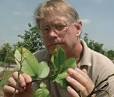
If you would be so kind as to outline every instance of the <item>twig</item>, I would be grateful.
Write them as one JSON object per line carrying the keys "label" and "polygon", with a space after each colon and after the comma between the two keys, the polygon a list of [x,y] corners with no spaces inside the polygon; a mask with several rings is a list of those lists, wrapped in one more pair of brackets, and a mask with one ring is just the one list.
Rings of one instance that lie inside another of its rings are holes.
{"label": "twig", "polygon": [[[24,62],[23,55],[23,51],[21,47],[21,53],[20,51],[21,55],[21,59],[20,62],[17,58],[16,60],[19,62],[20,68],[18,71],[18,76],[17,85],[16,85],[18,88],[19,84],[19,79],[20,81],[19,77],[21,73],[22,66],[23,60]],[[16,87],[15,90],[12,97],[15,97],[16,91]]]}
{"label": "twig", "polygon": [[107,81],[106,84],[101,87],[101,88],[97,90],[97,88],[111,77],[114,76],[114,74],[112,74],[110,75],[106,78],[96,85],[97,82],[99,77],[98,75],[96,82],[95,83],[96,86],[95,86],[93,90],[87,97],[90,97],[94,94],[96,94],[100,92],[104,92],[103,91],[107,93],[109,96],[110,97],[110,93],[109,95],[108,90],[107,92],[104,88],[110,85],[109,84]]}

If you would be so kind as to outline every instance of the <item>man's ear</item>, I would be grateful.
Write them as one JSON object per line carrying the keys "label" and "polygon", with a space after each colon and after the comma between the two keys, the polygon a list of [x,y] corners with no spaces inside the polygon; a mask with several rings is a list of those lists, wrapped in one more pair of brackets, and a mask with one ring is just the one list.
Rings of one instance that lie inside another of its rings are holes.
{"label": "man's ear", "polygon": [[82,31],[82,22],[80,21],[75,22],[74,24],[76,28],[77,32],[76,36],[80,36],[80,35]]}

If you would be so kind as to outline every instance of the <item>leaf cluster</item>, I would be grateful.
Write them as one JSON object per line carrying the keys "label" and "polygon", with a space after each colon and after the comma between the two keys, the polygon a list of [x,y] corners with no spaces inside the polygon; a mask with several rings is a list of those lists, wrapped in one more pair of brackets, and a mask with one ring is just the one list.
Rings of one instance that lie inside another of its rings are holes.
{"label": "leaf cluster", "polygon": [[40,81],[41,83],[40,82],[40,87],[35,91],[34,96],[35,97],[49,97],[49,90],[47,88],[46,84],[43,83],[43,80],[46,79],[50,79],[53,84],[55,82],[60,85],[61,87],[66,88],[68,84],[66,80],[67,74],[67,69],[70,68],[75,68],[76,66],[76,60],[73,58],[68,59],[63,49],[61,48],[56,48],[53,54],[52,55],[51,60],[51,64],[48,64],[44,61],[39,62],[31,52],[25,48],[18,48],[17,50],[16,48],[15,55],[15,60],[18,65],[19,66],[20,66],[22,72],[24,72],[28,74],[32,77],[33,81]]}

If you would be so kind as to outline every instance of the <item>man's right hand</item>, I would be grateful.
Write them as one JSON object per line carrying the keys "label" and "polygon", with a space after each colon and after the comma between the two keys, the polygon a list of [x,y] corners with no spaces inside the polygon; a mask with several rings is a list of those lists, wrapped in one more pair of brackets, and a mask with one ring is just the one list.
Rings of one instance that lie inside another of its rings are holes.
{"label": "man's right hand", "polygon": [[[4,92],[4,97],[32,97],[33,93],[32,87],[32,83],[30,82],[32,82],[32,78],[28,75],[24,73],[23,74],[19,74],[19,78],[18,76],[18,72],[14,72],[10,78],[8,80],[8,84],[4,86],[4,90],[3,88]],[[14,95],[16,96],[13,96]]]}

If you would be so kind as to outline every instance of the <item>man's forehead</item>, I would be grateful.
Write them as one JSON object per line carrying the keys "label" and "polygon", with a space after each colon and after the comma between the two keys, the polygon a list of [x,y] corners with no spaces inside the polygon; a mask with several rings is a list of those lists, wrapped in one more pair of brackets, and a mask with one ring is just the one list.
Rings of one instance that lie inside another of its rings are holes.
{"label": "man's forehead", "polygon": [[65,23],[69,20],[64,16],[55,16],[53,17],[47,17],[41,20],[40,22],[41,26],[43,24],[52,24],[61,23]]}

